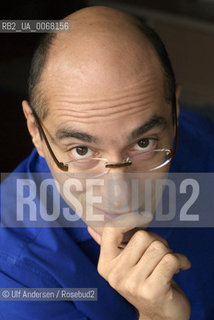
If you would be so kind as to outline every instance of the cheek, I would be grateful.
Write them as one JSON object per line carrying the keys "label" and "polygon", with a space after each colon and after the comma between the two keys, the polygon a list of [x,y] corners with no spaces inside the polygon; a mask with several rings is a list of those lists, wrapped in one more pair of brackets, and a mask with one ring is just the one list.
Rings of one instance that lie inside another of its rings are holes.
{"label": "cheek", "polygon": [[78,221],[80,222],[79,226],[81,226],[81,220],[83,220],[87,225],[91,225],[93,227],[98,227],[98,229],[102,228],[105,222],[104,216],[100,211],[96,209],[96,205],[97,205],[94,193],[94,191],[88,188],[86,191],[86,179],[79,177],[75,174],[74,175],[52,170],[51,167],[51,172],[56,183],[56,186],[58,191],[65,202],[76,214],[75,220],[69,220],[69,217],[65,216],[61,209],[61,213],[65,218],[69,225],[74,221],[76,222],[78,227]]}

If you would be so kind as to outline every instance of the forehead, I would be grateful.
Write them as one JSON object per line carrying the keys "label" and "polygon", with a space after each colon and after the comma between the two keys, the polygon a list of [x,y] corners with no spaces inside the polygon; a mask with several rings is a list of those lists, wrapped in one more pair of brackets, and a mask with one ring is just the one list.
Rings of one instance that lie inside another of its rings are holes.
{"label": "forehead", "polygon": [[89,39],[83,36],[80,43],[74,44],[71,51],[69,45],[54,57],[52,56],[43,76],[43,90],[45,86],[45,96],[47,103],[48,115],[47,120],[49,119],[56,130],[60,127],[65,126],[69,126],[71,122],[80,127],[86,126],[92,130],[101,128],[104,123],[107,131],[111,126],[118,127],[118,131],[122,130],[121,122],[130,125],[136,121],[140,122],[148,120],[152,115],[165,112],[164,106],[166,105],[164,90],[163,72],[159,62],[154,52],[149,46],[141,48],[137,45],[136,41],[128,41],[132,47],[127,47],[126,39],[121,44],[116,43],[116,39],[109,40],[107,36],[99,37],[93,37]]}
{"label": "forehead", "polygon": [[80,84],[78,80],[65,83],[61,82],[57,88],[49,87],[48,96],[48,115],[46,120],[51,127],[54,136],[58,130],[72,127],[77,130],[82,130],[92,135],[96,135],[100,138],[104,137],[108,137],[112,139],[130,132],[136,128],[149,120],[155,115],[165,117],[166,119],[170,117],[170,107],[167,103],[163,91],[163,87],[157,73],[154,72],[142,77],[138,76],[127,83],[127,79],[119,81],[110,85],[103,82],[100,86],[95,86],[90,83]]}
{"label": "forehead", "polygon": [[[59,106],[57,103],[51,110],[48,117],[47,122],[52,134],[55,139],[60,138],[61,134],[69,139],[72,135],[66,133],[69,132],[75,132],[75,137],[79,137],[83,141],[97,143],[113,143],[118,145],[136,138],[132,133],[134,131],[139,127],[144,125],[150,121],[150,125],[152,123],[152,119],[162,118],[161,122],[155,121],[156,126],[152,127],[153,131],[162,128],[158,125],[165,125],[164,121],[169,124],[171,117],[171,107],[167,105],[164,99],[158,99],[159,94],[146,96],[137,93],[135,89],[133,92],[129,92],[120,99],[113,98],[115,99],[87,100],[76,103],[70,100],[65,102],[64,99]],[[95,139],[83,140],[82,138],[82,133],[92,136]],[[66,139],[61,141],[66,142]]]}
{"label": "forehead", "polygon": [[123,83],[123,79],[115,85],[110,86],[103,84],[99,87],[88,84],[71,83],[61,84],[56,88],[53,87],[46,91],[47,95],[48,111],[49,116],[57,118],[60,123],[62,119],[68,117],[72,118],[77,122],[96,123],[100,121],[104,121],[106,122],[116,120],[120,118],[124,120],[128,117],[139,114],[150,113],[164,112],[163,108],[166,104],[166,100],[163,92],[163,88],[155,73],[141,79],[136,77],[136,81],[129,84]]}

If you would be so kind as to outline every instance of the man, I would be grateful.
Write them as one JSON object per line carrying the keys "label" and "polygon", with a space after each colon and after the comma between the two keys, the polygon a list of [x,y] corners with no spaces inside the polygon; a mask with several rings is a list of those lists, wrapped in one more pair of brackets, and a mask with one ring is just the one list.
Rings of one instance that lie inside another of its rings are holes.
{"label": "man", "polygon": [[[61,190],[61,172],[94,172],[95,162],[98,174],[113,172],[120,173],[142,170],[155,170],[160,174],[167,174],[168,170],[176,172],[213,171],[214,156],[213,127],[199,117],[184,112],[179,118],[179,138],[178,149],[175,156],[177,119],[179,112],[179,88],[176,84],[165,49],[154,32],[129,15],[104,7],[94,7],[81,10],[66,18],[72,21],[72,32],[47,37],[36,53],[32,66],[30,81],[30,102],[22,101],[29,131],[36,149],[26,161],[17,168],[16,172],[28,172],[28,177],[32,177],[31,172],[51,172],[58,182],[57,186],[63,198],[72,208],[72,203]],[[0,317],[4,319],[129,319],[161,320],[213,319],[214,262],[210,245],[213,236],[211,230],[162,229],[158,230],[147,228],[151,219],[144,212],[125,212],[119,216],[115,210],[109,213],[98,207],[95,213],[107,216],[107,224],[93,225],[87,219],[87,212],[83,212],[82,219],[90,228],[51,228],[1,229],[1,287],[98,288],[98,302],[84,301],[1,302]],[[8,192],[6,215],[11,218],[12,196]],[[137,161],[147,151],[159,158],[148,157],[150,161]],[[123,221],[118,228],[117,221]],[[180,269],[187,271],[177,274]],[[172,279],[176,274],[176,282]]]}

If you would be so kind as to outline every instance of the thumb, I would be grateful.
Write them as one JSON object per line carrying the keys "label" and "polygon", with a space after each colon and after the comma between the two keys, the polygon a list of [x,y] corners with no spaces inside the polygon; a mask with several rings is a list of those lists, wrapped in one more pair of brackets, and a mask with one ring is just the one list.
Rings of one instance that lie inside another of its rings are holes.
{"label": "thumb", "polygon": [[95,231],[90,227],[88,225],[88,231],[94,240],[100,245],[101,243],[101,236]]}

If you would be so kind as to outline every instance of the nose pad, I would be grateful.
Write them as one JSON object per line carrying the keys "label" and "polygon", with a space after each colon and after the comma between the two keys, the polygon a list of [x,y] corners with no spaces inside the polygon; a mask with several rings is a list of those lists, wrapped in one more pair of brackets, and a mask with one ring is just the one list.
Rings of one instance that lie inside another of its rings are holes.
{"label": "nose pad", "polygon": [[119,163],[107,163],[105,166],[105,167],[110,169],[115,168],[127,167],[131,165],[132,165],[132,161],[128,159],[126,161]]}
{"label": "nose pad", "polygon": [[128,157],[127,159],[121,162],[110,162],[106,164],[105,163],[105,167],[107,171],[107,173],[116,174],[123,174],[124,172],[128,172],[128,170],[132,164],[132,162]]}

